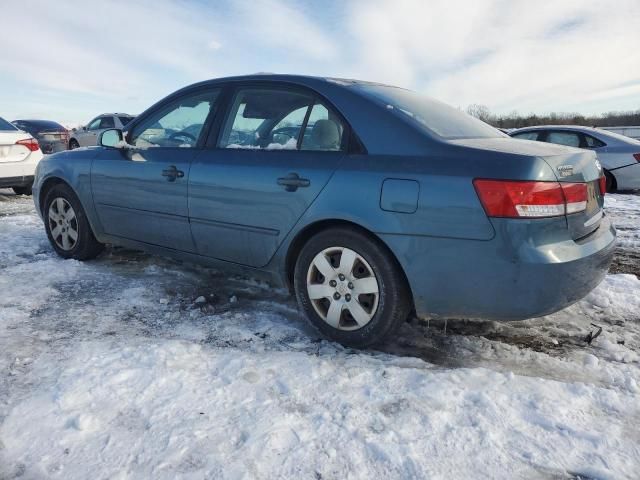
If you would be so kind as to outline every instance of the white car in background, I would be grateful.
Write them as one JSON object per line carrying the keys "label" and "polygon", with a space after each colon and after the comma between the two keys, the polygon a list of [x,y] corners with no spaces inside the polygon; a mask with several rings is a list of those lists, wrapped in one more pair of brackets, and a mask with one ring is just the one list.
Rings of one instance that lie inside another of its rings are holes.
{"label": "white car in background", "polygon": [[39,161],[43,158],[43,154],[36,139],[29,134],[20,130],[4,119],[0,117],[0,188],[11,187],[17,194],[30,195],[36,167]]}
{"label": "white car in background", "polygon": [[100,135],[105,130],[114,128],[122,130],[135,116],[123,113],[105,113],[96,117],[85,126],[72,130],[69,141],[69,149],[73,149],[81,147],[92,146],[97,146]]}
{"label": "white car in background", "polygon": [[606,130],[581,126],[557,125],[539,126],[521,128],[509,132],[510,136],[518,139],[539,141],[592,150],[596,153],[606,175],[606,188],[608,192],[640,189],[640,141]]}

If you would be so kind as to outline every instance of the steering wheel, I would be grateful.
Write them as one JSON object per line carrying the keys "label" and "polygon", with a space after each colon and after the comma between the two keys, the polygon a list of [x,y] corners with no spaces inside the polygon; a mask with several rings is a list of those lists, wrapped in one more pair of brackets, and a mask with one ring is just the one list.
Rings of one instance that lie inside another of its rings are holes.
{"label": "steering wheel", "polygon": [[175,132],[170,135],[169,135],[168,139],[169,141],[178,142],[178,138],[181,137],[188,139],[194,142],[196,141],[196,137],[193,135],[187,132],[183,131],[178,131],[180,132]]}

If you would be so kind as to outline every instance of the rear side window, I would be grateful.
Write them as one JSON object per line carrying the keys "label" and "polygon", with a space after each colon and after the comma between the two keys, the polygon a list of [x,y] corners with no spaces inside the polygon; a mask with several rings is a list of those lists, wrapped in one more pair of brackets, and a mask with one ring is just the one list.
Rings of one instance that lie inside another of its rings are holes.
{"label": "rear side window", "polygon": [[99,128],[102,129],[115,128],[115,122],[113,117],[109,116],[110,117],[102,117]]}
{"label": "rear side window", "polygon": [[575,132],[571,132],[551,131],[547,134],[546,142],[551,143],[573,147],[580,148],[581,144],[580,139],[580,135]]}
{"label": "rear side window", "polygon": [[130,143],[140,148],[151,147],[174,147],[191,148],[196,147],[199,139],[203,132],[205,121],[214,110],[220,91],[216,89],[194,93],[178,98],[150,115],[135,127],[131,134]]}
{"label": "rear side window", "polygon": [[533,132],[524,132],[512,135],[512,138],[514,138],[526,140],[531,140],[535,141],[538,140],[539,134],[539,132],[535,131],[531,131]]}
{"label": "rear side window", "polygon": [[584,134],[584,138],[586,143],[586,147],[589,148],[600,148],[605,146],[607,145],[603,142],[597,139],[596,138],[586,134]]}
{"label": "rear side window", "polygon": [[13,125],[7,121],[0,117],[0,131],[14,131],[18,129]]}
{"label": "rear side window", "polygon": [[230,148],[264,150],[293,150],[340,151],[343,146],[344,123],[330,109],[318,101],[313,95],[300,92],[266,88],[260,89],[249,88],[238,90],[235,96],[219,142],[220,148]]}

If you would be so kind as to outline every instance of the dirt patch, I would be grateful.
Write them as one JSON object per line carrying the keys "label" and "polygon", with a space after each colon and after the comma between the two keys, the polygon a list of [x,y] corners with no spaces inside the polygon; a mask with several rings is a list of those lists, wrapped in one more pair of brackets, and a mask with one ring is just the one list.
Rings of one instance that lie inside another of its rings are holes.
{"label": "dirt patch", "polygon": [[609,270],[610,273],[619,274],[617,273],[626,274],[633,274],[640,277],[640,252],[629,249],[617,248],[615,253],[614,258]]}

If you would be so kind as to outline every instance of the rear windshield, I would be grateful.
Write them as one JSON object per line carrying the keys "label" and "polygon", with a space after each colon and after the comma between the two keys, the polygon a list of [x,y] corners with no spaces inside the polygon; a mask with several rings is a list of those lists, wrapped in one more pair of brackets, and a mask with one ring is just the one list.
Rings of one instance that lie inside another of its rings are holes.
{"label": "rear windshield", "polygon": [[7,121],[0,117],[0,131],[13,131],[17,130],[17,128]]}
{"label": "rear windshield", "polygon": [[630,143],[636,145],[640,145],[640,141],[631,137],[626,136],[619,133],[606,130],[602,129],[598,129],[597,133],[602,136],[612,138],[626,143]]}
{"label": "rear windshield", "polygon": [[407,118],[420,128],[445,139],[480,138],[486,138],[505,137],[506,135],[489,125],[459,110],[440,102],[412,91],[396,87],[367,84],[361,84],[357,86],[375,100],[385,105],[387,109],[394,111]]}
{"label": "rear windshield", "polygon": [[38,134],[44,131],[66,131],[65,127],[56,122],[52,121],[40,120],[18,120],[13,123],[32,134]]}

